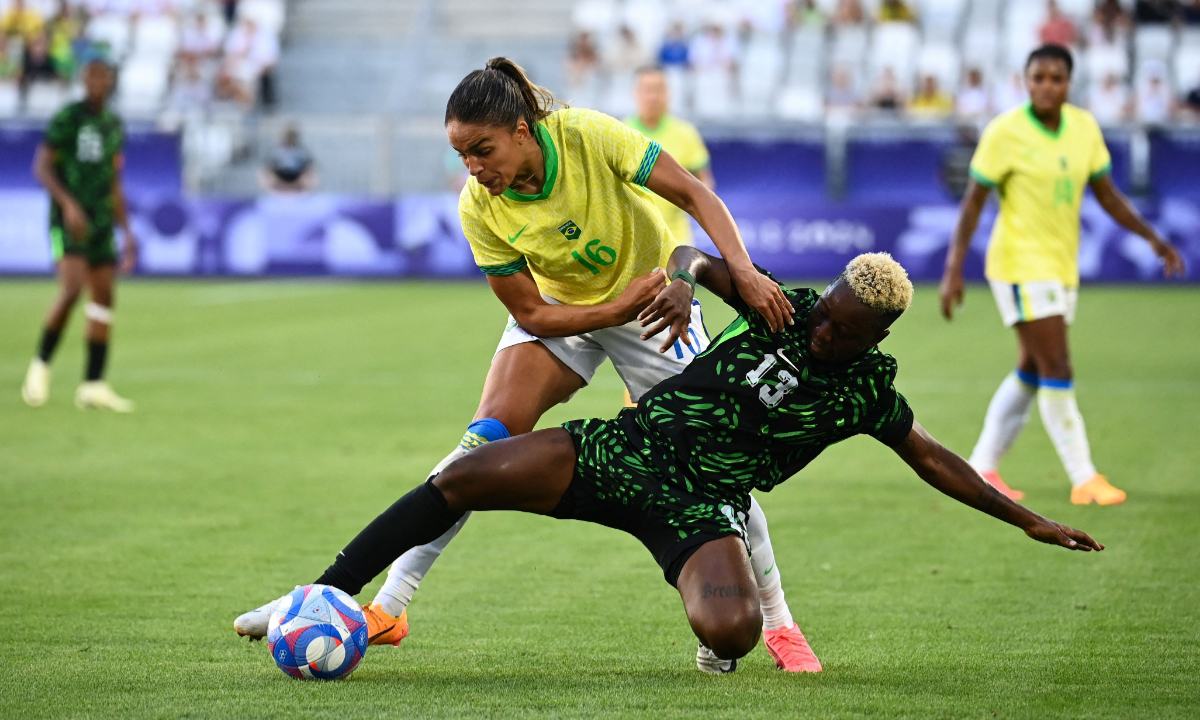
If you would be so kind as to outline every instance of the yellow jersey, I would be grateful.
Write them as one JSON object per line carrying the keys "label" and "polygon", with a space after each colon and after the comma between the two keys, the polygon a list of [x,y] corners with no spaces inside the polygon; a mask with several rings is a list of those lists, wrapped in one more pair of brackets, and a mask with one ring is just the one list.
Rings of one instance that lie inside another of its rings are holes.
{"label": "yellow jersey", "polygon": [[[695,174],[707,168],[711,162],[709,152],[698,130],[689,122],[669,115],[663,116],[654,130],[647,128],[635,114],[627,118],[625,123],[653,141],[659,143],[664,150],[690,172]],[[676,240],[681,243],[690,245],[694,242],[691,221],[687,213],[663,198],[653,194],[654,204],[659,210]]]}
{"label": "yellow jersey", "polygon": [[461,223],[479,269],[490,275],[512,275],[528,266],[542,294],[569,305],[595,305],[615,299],[633,279],[665,265],[677,244],[653,203],[653,195],[644,187],[662,147],[608,115],[586,109],[562,108],[538,124],[535,131],[545,159],[545,182],[540,195],[524,195],[507,188],[502,195],[492,196],[472,178],[465,185],[458,200]]}
{"label": "yellow jersey", "polygon": [[1008,283],[1055,280],[1071,287],[1079,284],[1078,261],[1081,202],[1086,185],[1111,171],[1111,159],[1097,122],[1088,111],[1064,103],[1058,133],[1051,133],[1033,114],[1029,103],[999,115],[986,126],[970,165],[970,173],[978,184],[999,191],[1000,213],[989,242],[985,272],[987,278]]}

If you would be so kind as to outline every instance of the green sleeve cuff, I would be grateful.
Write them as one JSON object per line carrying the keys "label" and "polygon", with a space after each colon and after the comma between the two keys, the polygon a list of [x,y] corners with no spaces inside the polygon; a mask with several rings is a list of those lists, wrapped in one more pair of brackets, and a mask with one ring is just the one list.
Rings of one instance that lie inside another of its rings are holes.
{"label": "green sleeve cuff", "polygon": [[488,266],[479,266],[480,271],[486,275],[495,276],[505,276],[514,274],[526,268],[528,264],[526,258],[523,256],[511,262],[502,265]]}
{"label": "green sleeve cuff", "polygon": [[661,151],[661,145],[655,141],[651,141],[644,155],[641,163],[632,180],[633,183],[643,187],[648,180],[655,163]]}
{"label": "green sleeve cuff", "polygon": [[1112,170],[1111,162],[1110,162],[1096,172],[1089,175],[1089,182],[1092,182],[1110,174]]}
{"label": "green sleeve cuff", "polygon": [[970,176],[979,184],[989,189],[993,189],[997,187],[998,183],[988,178],[974,168],[973,166],[969,171]]}

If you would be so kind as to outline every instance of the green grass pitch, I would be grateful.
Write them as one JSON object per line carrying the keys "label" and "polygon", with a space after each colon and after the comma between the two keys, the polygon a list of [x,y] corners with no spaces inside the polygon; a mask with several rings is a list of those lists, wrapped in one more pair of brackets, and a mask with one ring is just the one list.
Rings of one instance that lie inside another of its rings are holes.
{"label": "green grass pitch", "polygon": [[[761,644],[732,676],[703,676],[694,669],[695,645],[676,595],[635,540],[605,528],[512,513],[478,514],[432,572],[411,608],[412,633],[400,648],[373,648],[349,680],[331,683],[294,682],[276,669],[263,643],[249,644],[233,635],[233,617],[316,577],[360,527],[418,481],[454,445],[473,411],[505,314],[484,283],[126,283],[121,287],[110,379],[139,405],[132,417],[77,411],[71,398],[82,364],[78,313],[56,358],[54,391],[47,407],[30,411],[19,400],[18,387],[54,286],[45,281],[3,281],[0,288],[0,577],[4,600],[0,652],[0,715],[7,717],[751,717],[1200,717],[1200,289],[1085,287],[1072,339],[1079,393],[1098,466],[1131,495],[1124,507],[1070,506],[1067,481],[1036,415],[1001,469],[1034,509],[1087,530],[1110,547],[1091,556],[1044,546],[929,489],[886,449],[866,437],[840,444],[775,492],[762,496],[790,605],[826,669],[813,677],[778,673]],[[934,289],[925,286],[884,347],[900,360],[899,385],[930,432],[961,454],[970,452],[992,391],[1013,364],[1014,348],[985,288],[974,286],[962,316],[951,325],[938,318]],[[608,368],[570,404],[552,412],[542,425],[617,412],[622,387]],[[709,297],[709,328],[716,333],[732,313]]]}

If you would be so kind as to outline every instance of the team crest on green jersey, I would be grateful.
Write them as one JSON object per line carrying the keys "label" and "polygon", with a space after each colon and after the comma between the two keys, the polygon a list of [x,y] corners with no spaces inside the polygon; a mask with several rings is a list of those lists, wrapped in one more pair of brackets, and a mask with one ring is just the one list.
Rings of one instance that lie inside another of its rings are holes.
{"label": "team crest on green jersey", "polygon": [[574,240],[580,238],[581,230],[573,221],[569,220],[557,228],[568,240]]}

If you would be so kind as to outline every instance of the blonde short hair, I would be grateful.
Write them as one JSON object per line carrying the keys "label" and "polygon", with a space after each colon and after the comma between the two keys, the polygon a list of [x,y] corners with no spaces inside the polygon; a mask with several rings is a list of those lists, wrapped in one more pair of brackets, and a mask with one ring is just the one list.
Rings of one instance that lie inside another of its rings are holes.
{"label": "blonde short hair", "polygon": [[886,252],[862,254],[852,259],[840,276],[857,298],[869,308],[893,320],[909,308],[913,295],[913,286],[905,269]]}

